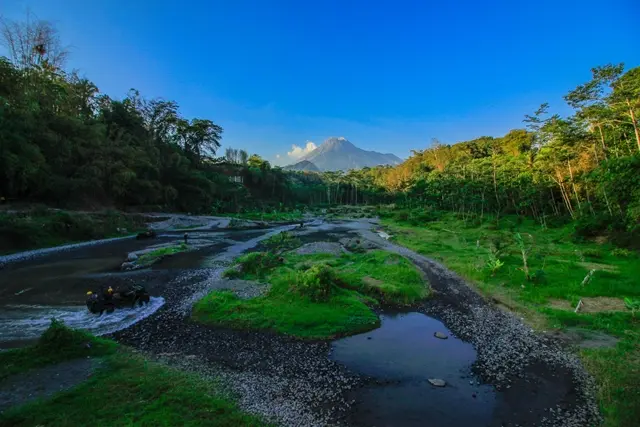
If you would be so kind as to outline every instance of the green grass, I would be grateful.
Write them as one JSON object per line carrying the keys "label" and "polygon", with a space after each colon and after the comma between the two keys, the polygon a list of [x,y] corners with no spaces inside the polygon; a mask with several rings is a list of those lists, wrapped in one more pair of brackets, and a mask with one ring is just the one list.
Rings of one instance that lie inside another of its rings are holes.
{"label": "green grass", "polygon": [[110,211],[91,213],[80,213],[50,210],[41,208],[18,213],[0,213],[0,254],[4,254],[26,250],[57,246],[70,243],[114,237],[124,235],[117,229],[125,229],[131,234],[145,229],[145,218],[140,215],[127,215],[114,211]]}
{"label": "green grass", "polygon": [[[551,301],[560,300],[574,306],[583,297],[639,298],[638,278],[640,274],[640,258],[637,253],[618,249],[608,244],[574,240],[572,226],[544,229],[532,220],[514,217],[504,217],[497,223],[493,219],[484,221],[472,220],[464,221],[449,213],[436,213],[419,217],[406,212],[396,212],[392,218],[387,217],[382,221],[395,241],[422,254],[438,260],[470,281],[483,293],[496,299],[521,314],[537,328],[542,329],[578,326],[603,331],[622,339],[615,349],[581,350],[580,355],[586,367],[597,378],[602,411],[606,417],[605,426],[635,426],[640,418],[640,389],[637,385],[640,380],[640,316],[632,317],[630,311],[607,313],[581,313],[551,308]],[[519,232],[525,242],[530,273],[535,279],[530,281],[525,277],[521,252],[515,236]],[[505,263],[493,273],[486,267],[492,256],[492,248],[494,257]],[[590,282],[582,286],[582,281],[592,268],[596,270]]]}
{"label": "green grass", "polygon": [[[247,279],[261,278],[272,285],[268,295],[248,300],[241,300],[229,291],[217,291],[211,293],[197,303],[192,316],[196,321],[235,328],[269,330],[305,339],[324,339],[353,334],[372,329],[379,325],[379,319],[371,307],[380,303],[411,304],[427,296],[428,289],[420,275],[410,262],[399,256],[381,251],[375,251],[365,254],[351,254],[338,257],[327,254],[305,255],[287,254],[275,269],[271,265],[264,269],[250,269],[250,273],[240,273],[240,277]],[[321,300],[309,290],[318,285],[313,267],[320,265],[330,266],[331,276],[327,296]]]}
{"label": "green grass", "polygon": [[34,346],[0,352],[0,380],[12,375],[32,369],[76,358],[89,357],[96,357],[114,353],[117,347],[115,342],[95,337],[82,331],[69,329],[57,321],[52,321],[51,325]]}
{"label": "green grass", "polygon": [[140,256],[136,262],[140,265],[149,265],[155,262],[160,258],[165,256],[172,255],[178,253],[187,251],[189,248],[187,244],[181,243],[183,244],[160,248],[146,253]]}
{"label": "green grass", "polygon": [[[117,343],[92,337],[82,332],[70,330],[59,324],[54,324],[36,347],[0,353],[2,374],[15,373],[39,366],[89,355],[104,356],[104,364],[88,380],[74,388],[61,392],[46,400],[33,402],[7,411],[0,416],[0,426],[65,426],[73,427],[82,425],[103,426],[239,426],[255,426],[266,425],[259,419],[242,412],[216,383],[207,382],[192,375],[147,361],[122,349],[116,352]],[[93,343],[91,351],[83,345],[88,341]],[[48,355],[38,346],[47,345]],[[31,355],[35,362],[29,359],[26,355]],[[9,369],[4,362],[10,363]]]}

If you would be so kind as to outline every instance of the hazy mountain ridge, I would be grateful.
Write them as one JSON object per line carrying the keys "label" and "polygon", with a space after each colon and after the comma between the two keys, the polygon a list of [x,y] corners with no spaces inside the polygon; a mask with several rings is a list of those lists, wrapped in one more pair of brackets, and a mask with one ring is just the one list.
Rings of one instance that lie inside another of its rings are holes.
{"label": "hazy mountain ridge", "polygon": [[324,141],[321,145],[311,152],[301,157],[298,163],[305,161],[309,161],[322,171],[332,171],[339,170],[360,169],[366,167],[373,167],[381,165],[395,165],[400,164],[403,160],[393,154],[364,150],[355,146],[355,145],[343,137],[332,137]]}
{"label": "hazy mountain ridge", "polygon": [[321,172],[319,168],[313,163],[307,160],[303,160],[294,164],[286,166],[282,169],[289,170],[299,171],[316,172]]}

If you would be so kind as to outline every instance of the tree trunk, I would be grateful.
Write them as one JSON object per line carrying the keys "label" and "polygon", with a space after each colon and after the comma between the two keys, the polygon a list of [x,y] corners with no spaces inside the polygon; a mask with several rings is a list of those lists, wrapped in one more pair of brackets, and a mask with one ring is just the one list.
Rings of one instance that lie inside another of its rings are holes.
{"label": "tree trunk", "polygon": [[582,215],[581,203],[579,197],[574,181],[572,170],[570,163],[570,161],[567,161],[568,166],[570,174],[571,182],[574,193],[576,197],[576,200],[578,204],[579,211]]}
{"label": "tree trunk", "polygon": [[495,194],[497,204],[498,212],[501,208],[500,203],[497,191],[497,185],[496,172],[495,155],[492,155],[493,175],[494,192]]}
{"label": "tree trunk", "polygon": [[638,127],[638,123],[636,117],[635,118],[635,113],[629,99],[626,100],[627,105],[629,108],[629,112],[634,130],[638,147],[638,151],[640,151],[640,131]]}
{"label": "tree trunk", "polygon": [[598,124],[597,126],[600,134],[603,151],[603,153],[606,160],[608,158],[607,153],[607,148],[605,144],[605,140],[604,135],[601,124]]}

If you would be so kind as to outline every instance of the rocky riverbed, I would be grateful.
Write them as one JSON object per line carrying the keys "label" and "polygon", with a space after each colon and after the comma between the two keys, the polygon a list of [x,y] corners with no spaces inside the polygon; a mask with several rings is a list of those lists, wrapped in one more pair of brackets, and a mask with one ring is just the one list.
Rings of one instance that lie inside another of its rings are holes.
{"label": "rocky riverbed", "polygon": [[[465,410],[478,425],[495,426],[537,425],[554,426],[589,426],[599,419],[592,382],[576,357],[547,336],[533,331],[518,318],[488,303],[458,277],[435,262],[390,242],[378,233],[374,220],[334,222],[316,221],[305,227],[283,226],[246,234],[227,233],[211,238],[212,244],[193,252],[176,255],[166,263],[162,261],[150,269],[131,273],[91,271],[85,273],[96,283],[131,280],[146,285],[153,295],[163,298],[164,304],[151,314],[108,335],[113,338],[169,365],[195,372],[204,377],[221,379],[238,398],[241,407],[282,425],[408,425],[463,426],[472,425],[458,413]],[[301,251],[325,250],[337,255],[347,247],[358,244],[365,250],[377,247],[403,255],[412,260],[428,279],[434,292],[433,298],[403,313],[392,313],[398,320],[382,309],[383,320],[379,335],[371,333],[351,338],[351,359],[339,356],[340,343],[301,341],[269,333],[225,330],[197,324],[189,320],[191,306],[212,289],[232,289],[248,299],[266,292],[265,285],[249,282],[238,283],[222,279],[221,274],[239,254],[253,249],[264,239],[283,230],[290,230],[306,243]],[[406,350],[395,354],[375,351],[374,341],[385,342]],[[442,379],[446,385],[442,387],[433,386],[428,379]],[[441,364],[464,354],[458,365]],[[402,323],[405,317],[413,319],[420,314],[425,320]],[[434,332],[446,333],[447,340],[435,337]],[[385,366],[399,366],[390,374]],[[407,360],[412,351],[420,354]],[[65,257],[74,256],[72,250]]]}

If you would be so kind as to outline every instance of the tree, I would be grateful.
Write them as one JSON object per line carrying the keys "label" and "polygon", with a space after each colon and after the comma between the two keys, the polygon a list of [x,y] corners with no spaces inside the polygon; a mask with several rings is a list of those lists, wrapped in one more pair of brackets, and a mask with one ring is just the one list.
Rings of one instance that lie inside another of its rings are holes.
{"label": "tree", "polygon": [[633,128],[639,153],[640,151],[640,132],[636,110],[640,109],[640,66],[629,71],[620,77],[618,77],[622,69],[615,67],[612,70],[601,71],[605,76],[612,75],[611,80],[607,80],[610,84],[613,90],[608,99],[614,108],[623,110]]}
{"label": "tree", "polygon": [[53,70],[60,70],[65,65],[69,52],[61,43],[58,31],[50,22],[39,20],[29,13],[25,22],[17,22],[5,19],[0,19],[0,30],[3,44],[7,49],[14,64],[21,68],[41,67]]}

